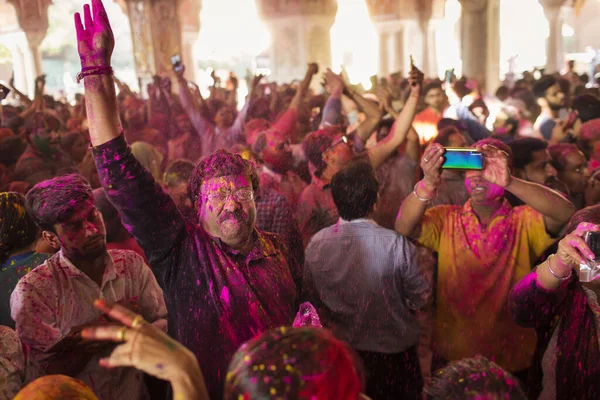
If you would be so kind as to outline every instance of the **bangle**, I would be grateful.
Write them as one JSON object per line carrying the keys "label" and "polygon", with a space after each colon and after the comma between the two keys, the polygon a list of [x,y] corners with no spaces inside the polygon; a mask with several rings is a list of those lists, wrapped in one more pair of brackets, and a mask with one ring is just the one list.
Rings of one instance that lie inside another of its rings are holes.
{"label": "bangle", "polygon": [[412,192],[415,197],[420,201],[424,203],[429,203],[432,199],[434,197],[428,198],[423,198],[418,195],[416,191],[418,186],[420,182],[417,182],[414,187]]}
{"label": "bangle", "polygon": [[82,69],[76,76],[77,83],[79,83],[86,77],[94,75],[113,75],[113,69],[109,66],[97,66],[95,67],[83,67]]}
{"label": "bangle", "polygon": [[554,256],[554,254],[550,256],[546,261],[548,268],[549,272],[557,279],[561,281],[564,281],[569,279],[572,275],[572,270],[570,270],[568,275],[564,277],[561,277],[556,274],[552,269],[550,265],[550,261]]}

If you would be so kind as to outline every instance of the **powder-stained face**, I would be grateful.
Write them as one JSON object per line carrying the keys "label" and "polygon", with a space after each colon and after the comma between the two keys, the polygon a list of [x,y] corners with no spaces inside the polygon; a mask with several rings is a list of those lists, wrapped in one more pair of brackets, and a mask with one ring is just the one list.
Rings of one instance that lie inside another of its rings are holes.
{"label": "powder-stained face", "polygon": [[228,245],[234,247],[246,244],[252,234],[256,219],[256,209],[250,176],[244,175],[230,175],[206,180],[200,188],[201,204],[198,204],[198,214],[199,220],[206,231],[211,235],[220,239]]}
{"label": "powder-stained face", "polygon": [[59,148],[60,140],[60,136],[58,131],[52,131],[48,129],[43,128],[33,130],[29,137],[31,142],[36,149],[38,151],[44,154],[53,154],[57,152]]}
{"label": "powder-stained face", "polygon": [[584,155],[581,151],[570,151],[564,158],[564,170],[558,172],[559,179],[567,185],[571,194],[577,194],[582,193],[587,189],[590,173],[588,166],[588,162]]}
{"label": "powder-stained face", "polygon": [[290,142],[276,132],[269,132],[265,134],[266,145],[263,151],[263,161],[267,167],[276,172],[283,174],[292,169],[293,165],[293,155],[290,146]]}
{"label": "powder-stained face", "polygon": [[467,171],[465,181],[465,185],[468,192],[470,194],[472,203],[477,204],[489,204],[501,201],[504,195],[505,189],[499,186],[491,183],[484,179],[482,171]]}
{"label": "powder-stained face", "polygon": [[94,201],[88,200],[71,216],[67,222],[54,225],[55,230],[63,252],[68,259],[73,260],[80,259],[89,260],[93,260],[104,255],[107,249],[106,240],[106,228],[101,213],[95,206]]}

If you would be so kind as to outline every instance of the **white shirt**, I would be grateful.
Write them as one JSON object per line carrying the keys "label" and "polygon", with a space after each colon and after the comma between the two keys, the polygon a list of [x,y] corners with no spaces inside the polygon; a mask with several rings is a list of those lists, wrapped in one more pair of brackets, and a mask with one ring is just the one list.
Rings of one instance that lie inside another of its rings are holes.
{"label": "white shirt", "polygon": [[[65,257],[61,251],[22,278],[18,283],[11,297],[11,315],[16,324],[17,333],[22,341],[31,348],[31,355],[34,360],[41,364],[55,354],[50,349],[70,332],[71,328],[92,322],[100,317],[101,313],[93,306],[93,302],[98,298],[110,303],[131,299],[136,300],[141,309],[141,313],[146,320],[165,330],[167,313],[162,291],[149,267],[137,253],[125,250],[108,250],[109,258],[100,287],[86,275],[79,270]],[[86,367],[75,377],[86,383],[101,400],[118,399],[140,399],[146,392],[141,373],[132,368],[123,368],[107,370],[99,366],[98,362],[100,358],[108,356],[110,350],[92,356]]]}

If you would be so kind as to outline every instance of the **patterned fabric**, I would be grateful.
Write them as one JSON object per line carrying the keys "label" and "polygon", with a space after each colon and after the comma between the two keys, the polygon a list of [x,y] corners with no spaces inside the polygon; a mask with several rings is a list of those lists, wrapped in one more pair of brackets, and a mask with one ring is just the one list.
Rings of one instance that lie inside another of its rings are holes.
{"label": "patterned fabric", "polygon": [[304,275],[306,292],[309,300],[316,306],[324,326],[332,330],[338,338],[350,344],[354,349],[380,353],[400,353],[417,344],[419,333],[419,325],[412,311],[422,307],[431,293],[431,287],[418,267],[416,248],[406,238],[393,231],[378,226],[373,220],[359,219],[348,222],[341,220],[335,225],[322,230],[314,236],[307,248]]}
{"label": "patterned fabric", "polygon": [[[543,373],[544,369],[543,360],[547,353],[552,351],[552,339],[556,334],[555,357],[555,367],[553,387],[556,400],[595,400],[600,398],[600,349],[596,321],[596,316],[590,307],[590,299],[574,274],[570,280],[562,283],[556,290],[549,291],[538,286],[536,278],[537,272],[533,271],[514,286],[510,293],[508,306],[512,316],[519,325],[536,329],[538,342],[529,375],[528,386],[528,398],[538,399],[543,389],[550,385]],[[549,353],[547,358],[552,358]]]}
{"label": "patterned fabric", "polygon": [[8,258],[0,267],[0,325],[7,326],[15,329],[15,324],[11,317],[10,308],[10,297],[19,280],[33,269],[42,264],[51,256],[50,254],[36,253],[32,251]]}
{"label": "patterned fabric", "polygon": [[418,242],[439,253],[436,303],[437,307],[433,347],[445,359],[452,361],[480,354],[492,360],[509,371],[519,371],[529,367],[535,344],[535,332],[518,327],[509,316],[506,306],[508,294],[512,286],[529,272],[534,262],[553,241],[546,232],[542,215],[528,206],[512,207],[505,199],[502,206],[495,214],[487,226],[482,226],[469,201],[463,206],[439,206],[427,210],[423,219]]}
{"label": "patterned fabric", "polygon": [[285,175],[278,174],[269,170],[265,166],[260,175],[260,187],[274,191],[283,195],[289,204],[291,206],[295,209],[297,206],[299,198],[304,190],[307,186],[305,182],[293,172],[289,172]]}
{"label": "patterned fabric", "polygon": [[[32,357],[44,370],[52,358],[56,359],[61,350],[54,347],[74,328],[98,320],[102,313],[93,306],[94,300],[101,298],[111,304],[122,300],[137,300],[144,318],[162,329],[166,329],[166,309],[162,292],[149,268],[140,256],[133,252],[121,250],[109,250],[101,287],[79,270],[60,251],[20,280],[11,297],[11,311],[20,338],[31,350]],[[99,359],[108,355],[111,349],[92,355],[89,362],[76,377],[84,382],[102,399],[138,399],[145,391],[141,373],[133,368],[105,369],[98,364]],[[64,359],[64,364],[70,363],[70,359]]]}
{"label": "patterned fabric", "polygon": [[169,315],[169,333],[195,354],[203,371],[210,397],[216,399],[223,398],[223,384],[229,361],[239,346],[261,332],[281,325],[291,325],[296,311],[296,290],[292,276],[298,273],[299,267],[276,235],[254,231],[254,247],[247,256],[230,248],[219,240],[208,235],[201,226],[186,222],[171,199],[131,154],[130,148],[122,136],[93,149],[99,173],[107,195],[146,254],[155,273],[160,276],[163,283]]}
{"label": "patterned fabric", "polygon": [[[292,209],[284,196],[275,192],[259,187],[255,201],[257,214],[256,227],[261,231],[274,233],[280,236],[289,249],[291,255],[295,258],[298,265],[303,265],[304,261],[304,249],[295,218]],[[301,282],[296,282],[297,287]]]}
{"label": "patterned fabric", "polygon": [[338,211],[333,199],[330,186],[317,177],[313,175],[311,184],[303,191],[298,203],[298,207],[296,213],[296,218],[298,223],[304,246],[306,247],[313,236],[319,231],[336,223],[339,218]]}
{"label": "patterned fabric", "polygon": [[27,376],[26,372],[27,360],[23,347],[16,332],[9,328],[4,326],[0,326],[0,400],[11,400],[27,382]]}

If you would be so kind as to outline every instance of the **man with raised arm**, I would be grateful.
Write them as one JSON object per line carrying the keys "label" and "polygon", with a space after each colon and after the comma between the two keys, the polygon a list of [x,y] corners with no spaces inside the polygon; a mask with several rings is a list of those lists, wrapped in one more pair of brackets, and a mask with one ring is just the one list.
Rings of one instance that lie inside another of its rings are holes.
{"label": "man with raised arm", "polygon": [[257,334],[273,327],[292,324],[296,303],[296,289],[294,281],[301,278],[295,274],[299,268],[277,236],[260,232],[255,228],[256,212],[254,198],[258,185],[258,178],[250,163],[224,150],[218,150],[198,164],[190,180],[189,191],[198,219],[197,225],[185,220],[172,200],[135,159],[123,135],[118,113],[110,63],[115,40],[101,0],[92,0],[92,9],[86,5],[84,9],[85,29],[78,14],[75,19],[85,90],[93,151],[98,171],[107,194],[149,259],[151,266],[162,282],[169,315],[169,332],[195,354],[204,373],[210,397],[216,399],[223,398],[223,383],[230,359],[239,346]]}

